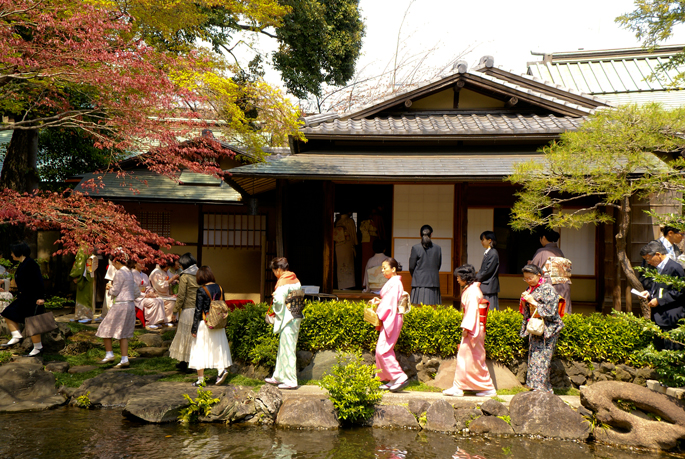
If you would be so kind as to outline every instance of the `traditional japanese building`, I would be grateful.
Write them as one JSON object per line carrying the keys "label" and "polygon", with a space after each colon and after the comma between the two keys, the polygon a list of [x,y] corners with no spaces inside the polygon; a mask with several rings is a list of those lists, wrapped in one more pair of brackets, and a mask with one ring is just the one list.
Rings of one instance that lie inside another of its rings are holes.
{"label": "traditional japanese building", "polygon": [[[407,269],[410,247],[419,242],[419,228],[426,223],[434,227],[433,241],[442,248],[443,262],[439,273],[444,304],[460,296],[452,274],[455,267],[467,262],[479,267],[483,254],[478,235],[487,229],[496,231],[500,261],[501,298],[516,304],[523,287],[520,270],[539,246],[539,238],[527,232],[513,232],[508,225],[517,187],[505,181],[517,163],[540,160],[539,148],[558,138],[562,132],[576,129],[590,113],[613,105],[603,98],[540,81],[529,75],[520,75],[494,67],[492,57],[486,56],[474,70],[460,62],[450,74],[402,93],[396,93],[355,112],[342,115],[326,114],[307,117],[302,130],[308,141],[291,140],[291,155],[230,169],[234,183],[259,201],[274,195],[277,203],[277,252],[286,256],[303,284],[319,285],[322,291],[349,298],[364,297],[360,294],[363,263],[359,249],[356,258],[356,289],[337,290],[334,224],[337,213],[350,212],[358,225],[371,217],[384,227],[379,237],[387,240],[389,252],[401,263],[404,283],[408,290],[412,279]],[[578,230],[561,229],[561,248],[573,262],[572,297],[576,311],[596,310],[604,298],[604,228],[588,226]]]}

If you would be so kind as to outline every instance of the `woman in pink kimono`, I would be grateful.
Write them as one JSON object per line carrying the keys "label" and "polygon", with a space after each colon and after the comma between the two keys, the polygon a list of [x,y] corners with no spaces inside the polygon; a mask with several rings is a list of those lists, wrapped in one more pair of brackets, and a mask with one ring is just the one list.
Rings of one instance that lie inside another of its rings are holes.
{"label": "woman in pink kimono", "polygon": [[380,371],[378,375],[381,381],[389,381],[379,387],[384,390],[399,391],[408,384],[408,377],[402,370],[395,356],[394,349],[403,325],[403,317],[398,311],[398,306],[404,291],[401,276],[397,273],[398,263],[394,258],[387,258],[382,264],[382,273],[388,280],[380,291],[381,299],[375,298],[368,303],[378,305],[376,311],[381,322],[379,329],[380,333],[376,348],[376,366]]}
{"label": "woman in pink kimono", "polygon": [[166,317],[164,300],[156,297],[156,295],[150,284],[150,280],[144,271],[146,266],[136,261],[135,267],[132,271],[133,278],[142,295],[135,299],[134,303],[137,308],[143,311],[147,329],[159,329],[160,325],[165,323]]}
{"label": "woman in pink kimono", "polygon": [[[485,331],[485,324],[480,321],[479,303],[483,298],[479,282],[475,282],[476,274],[473,265],[466,264],[456,269],[454,274],[460,286],[464,288],[461,298],[461,303],[463,312],[463,319],[461,324],[462,332],[462,338],[457,357],[457,363],[453,387],[444,391],[443,395],[454,396],[464,396],[464,390],[477,391],[476,396],[492,397],[496,395],[496,391],[491,379],[486,363],[486,352],[484,347]],[[484,312],[488,311],[486,305]]]}

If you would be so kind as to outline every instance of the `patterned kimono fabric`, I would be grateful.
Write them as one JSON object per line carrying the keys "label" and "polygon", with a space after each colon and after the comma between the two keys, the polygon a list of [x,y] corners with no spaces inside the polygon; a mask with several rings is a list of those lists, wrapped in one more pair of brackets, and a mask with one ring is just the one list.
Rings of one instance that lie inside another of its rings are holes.
{"label": "patterned kimono fabric", "polygon": [[164,302],[161,298],[150,298],[143,296],[154,292],[150,285],[149,279],[147,275],[136,270],[131,271],[135,282],[143,295],[140,296],[134,300],[134,303],[137,308],[143,311],[145,319],[146,326],[163,324],[166,318]]}
{"label": "patterned kimono fabric", "polygon": [[344,228],[345,232],[345,240],[341,242],[336,242],[335,245],[337,268],[338,289],[346,289],[354,287],[356,283],[355,278],[354,253],[357,242],[356,230],[354,220],[346,215],[343,215],[334,226]]}
{"label": "patterned kimono fabric", "polygon": [[486,352],[484,346],[485,330],[479,319],[478,303],[483,297],[479,282],[474,282],[465,289],[462,295],[461,301],[463,313],[461,328],[468,332],[467,336],[462,338],[458,353],[454,382],[454,386],[462,390],[486,391],[495,389],[486,364]]}
{"label": "patterned kimono fabric", "polygon": [[519,311],[524,315],[520,334],[521,338],[529,337],[529,353],[526,385],[531,389],[547,392],[552,392],[553,388],[550,381],[550,370],[552,358],[559,334],[564,325],[558,313],[559,293],[542,277],[537,286],[528,288],[538,305],[537,314],[544,320],[545,330],[542,336],[529,335],[527,331],[527,323],[535,308],[521,299]]}
{"label": "patterned kimono fabric", "polygon": [[171,323],[173,319],[174,310],[176,299],[175,297],[171,296],[169,282],[170,277],[168,273],[161,269],[158,264],[149,277],[151,285],[158,297],[164,300],[165,317],[166,323]]}
{"label": "patterned kimono fabric", "polygon": [[[543,269],[547,261],[551,257],[566,257],[558,246],[556,242],[551,242],[546,245],[538,249],[535,253],[531,263]],[[566,301],[565,313],[572,313],[572,305],[570,291],[570,282],[566,283],[561,283],[553,284],[553,286],[560,296],[561,295]],[[547,282],[552,284],[551,280],[549,276],[545,276]]]}
{"label": "patterned kimono fabric", "polygon": [[74,263],[70,272],[70,277],[76,279],[75,319],[77,320],[93,318],[92,304],[93,298],[93,290],[94,278],[89,276],[86,272],[86,263],[88,256],[80,249],[76,256]]}
{"label": "patterned kimono fabric", "polygon": [[398,313],[398,305],[404,290],[400,275],[395,275],[388,280],[381,290],[381,301],[376,310],[378,316],[382,323],[376,349],[375,359],[377,368],[381,371],[377,374],[381,381],[395,381],[401,376],[407,376],[402,370],[396,358],[394,349],[400,334],[403,324],[403,316]]}
{"label": "patterned kimono fabric", "polygon": [[276,284],[273,296],[273,310],[276,316],[273,330],[274,334],[280,333],[278,351],[275,369],[273,375],[273,379],[290,386],[297,386],[296,351],[297,343],[301,321],[303,319],[295,319],[285,305],[285,300],[291,291],[300,289],[301,285],[294,272],[286,271],[281,275]]}

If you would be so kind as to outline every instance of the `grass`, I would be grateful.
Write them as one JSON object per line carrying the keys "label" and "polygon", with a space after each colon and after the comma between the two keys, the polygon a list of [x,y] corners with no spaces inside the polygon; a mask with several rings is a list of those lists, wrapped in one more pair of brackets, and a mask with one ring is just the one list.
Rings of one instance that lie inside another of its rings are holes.
{"label": "grass", "polygon": [[437,387],[429,386],[419,381],[413,380],[403,390],[418,392],[442,392],[442,389]]}
{"label": "grass", "polygon": [[0,351],[0,364],[4,363],[9,362],[12,355],[13,354],[9,351]]}
{"label": "grass", "polygon": [[60,387],[63,385],[67,387],[77,388],[85,381],[93,378],[104,372],[106,368],[99,368],[94,370],[82,373],[77,373],[73,374],[67,373],[54,373],[55,379],[56,387]]}
{"label": "grass", "polygon": [[515,387],[511,389],[500,389],[496,391],[498,396],[499,395],[515,395],[519,393],[528,391],[526,388],[522,387],[518,386],[520,387]]}
{"label": "grass", "polygon": [[574,388],[570,387],[572,388],[557,388],[553,389],[555,395],[561,395],[578,396],[580,395],[580,391],[578,389]]}

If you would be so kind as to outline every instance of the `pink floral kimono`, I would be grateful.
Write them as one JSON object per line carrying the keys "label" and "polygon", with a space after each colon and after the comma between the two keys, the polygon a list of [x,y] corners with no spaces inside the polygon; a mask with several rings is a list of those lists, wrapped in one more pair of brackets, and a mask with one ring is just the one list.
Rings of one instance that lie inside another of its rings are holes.
{"label": "pink floral kimono", "polygon": [[479,282],[474,282],[465,289],[461,298],[462,309],[464,313],[461,328],[469,332],[462,340],[458,352],[454,386],[462,390],[481,391],[495,390],[486,363],[486,352],[484,348],[485,330],[479,319],[478,303],[483,297]]}
{"label": "pink floral kimono", "polygon": [[403,324],[403,316],[398,313],[398,305],[404,290],[400,275],[397,275],[390,278],[385,284],[381,290],[381,301],[376,310],[379,318],[382,322],[379,336],[376,348],[376,366],[380,371],[378,375],[381,381],[394,381],[404,374],[395,356],[394,347],[399,337]]}

